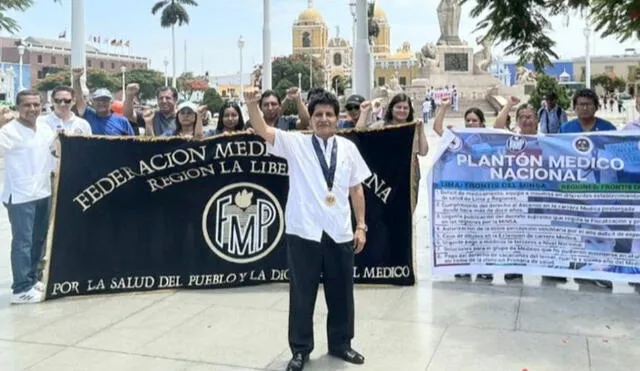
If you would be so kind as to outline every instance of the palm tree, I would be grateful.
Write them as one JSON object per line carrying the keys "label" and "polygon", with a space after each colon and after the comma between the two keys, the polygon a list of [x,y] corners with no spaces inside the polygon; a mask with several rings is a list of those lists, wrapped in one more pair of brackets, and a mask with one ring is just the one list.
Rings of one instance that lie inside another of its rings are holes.
{"label": "palm tree", "polygon": [[198,4],[192,0],[161,0],[154,5],[151,11],[154,15],[162,8],[161,21],[161,27],[166,28],[171,27],[172,41],[172,85],[174,88],[177,86],[176,71],[175,33],[175,27],[177,23],[178,27],[189,23],[189,16],[183,5],[197,6]]}

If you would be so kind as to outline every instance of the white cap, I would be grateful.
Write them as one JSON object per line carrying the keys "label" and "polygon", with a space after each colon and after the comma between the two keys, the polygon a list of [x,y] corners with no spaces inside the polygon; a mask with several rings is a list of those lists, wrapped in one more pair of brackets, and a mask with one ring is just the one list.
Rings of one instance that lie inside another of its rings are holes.
{"label": "white cap", "polygon": [[195,113],[199,112],[198,111],[198,109],[197,105],[190,101],[184,101],[178,105],[177,110],[178,112],[185,108],[189,108],[190,109]]}

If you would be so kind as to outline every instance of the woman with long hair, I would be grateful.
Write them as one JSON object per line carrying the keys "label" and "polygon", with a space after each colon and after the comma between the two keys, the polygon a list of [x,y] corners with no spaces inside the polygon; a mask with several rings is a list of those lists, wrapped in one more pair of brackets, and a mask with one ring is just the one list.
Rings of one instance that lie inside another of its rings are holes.
{"label": "woman with long hair", "polygon": [[229,133],[235,131],[241,131],[245,129],[245,125],[241,110],[237,103],[231,102],[226,102],[221,108],[219,112],[218,122],[215,130],[215,134]]}
{"label": "woman with long hair", "polygon": [[361,113],[355,128],[377,128],[389,125],[411,123],[415,121],[416,125],[412,153],[412,168],[414,172],[411,194],[411,206],[413,211],[417,203],[420,174],[420,169],[418,156],[426,156],[428,152],[428,144],[424,130],[424,122],[420,119],[414,120],[414,109],[410,97],[403,93],[399,93],[392,98],[385,113],[382,121],[374,122],[372,115],[372,105],[370,101],[363,102],[361,105]]}

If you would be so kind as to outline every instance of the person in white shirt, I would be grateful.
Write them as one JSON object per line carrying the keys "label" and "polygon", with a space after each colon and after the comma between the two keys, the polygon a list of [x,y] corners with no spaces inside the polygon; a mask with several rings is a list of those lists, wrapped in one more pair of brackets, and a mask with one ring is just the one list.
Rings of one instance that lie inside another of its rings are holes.
{"label": "person in white shirt", "polygon": [[4,156],[5,164],[4,187],[1,200],[7,209],[12,232],[11,253],[11,262],[13,279],[11,303],[16,304],[36,303],[44,299],[44,286],[39,280],[39,264],[42,257],[49,219],[49,204],[51,192],[51,173],[54,163],[52,149],[55,133],[48,125],[37,121],[41,108],[41,99],[38,91],[25,90],[18,93],[17,100],[18,118],[9,122],[0,128],[0,155]]}
{"label": "person in white shirt", "polygon": [[[339,102],[333,94],[324,92],[313,97],[308,106],[313,134],[285,131],[266,125],[258,106],[260,95],[255,89],[245,92],[245,99],[255,133],[265,140],[272,155],[285,158],[288,162],[289,190],[285,216],[287,255],[290,285],[289,330],[289,343],[293,356],[287,367],[288,371],[301,371],[314,346],[313,337],[313,312],[321,274],[328,309],[327,330],[329,354],[355,364],[364,364],[364,357],[350,347],[354,334],[354,311],[353,278],[354,255],[362,251],[366,242],[365,203],[362,182],[372,175],[354,143],[345,138],[335,135],[339,114]],[[353,231],[349,198],[352,203],[356,221],[355,234]]]}
{"label": "person in white shirt", "polygon": [[63,132],[68,135],[92,135],[90,124],[84,119],[75,115],[71,109],[74,102],[74,91],[71,87],[63,86],[57,86],[52,91],[51,95],[53,103],[53,109],[55,110],[48,115],[38,117],[38,122],[46,123],[57,133]]}

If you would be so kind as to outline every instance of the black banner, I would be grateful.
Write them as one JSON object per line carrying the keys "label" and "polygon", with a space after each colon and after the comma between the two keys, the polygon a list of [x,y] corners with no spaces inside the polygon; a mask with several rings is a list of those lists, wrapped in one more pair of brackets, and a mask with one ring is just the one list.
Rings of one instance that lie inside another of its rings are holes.
{"label": "black banner", "polygon": [[[288,189],[287,164],[284,160],[267,154],[266,146],[260,138],[249,134],[216,136],[199,142],[174,138],[149,140],[125,137],[61,137],[62,156],[48,254],[48,265],[45,275],[48,299],[77,295],[110,293],[171,288],[222,288],[287,280],[284,211]],[[414,126],[408,125],[383,130],[360,132],[352,131],[341,134],[355,142],[374,175],[365,182],[366,218],[369,229],[365,250],[355,258],[354,277],[357,283],[410,285],[415,282],[413,260],[410,194],[411,154]]]}

